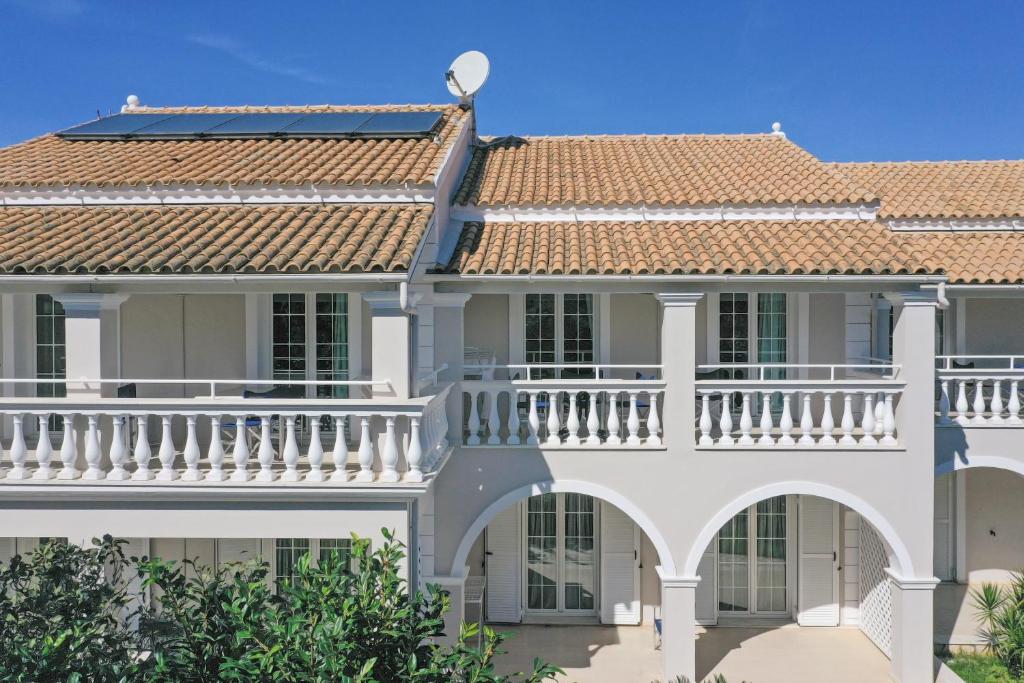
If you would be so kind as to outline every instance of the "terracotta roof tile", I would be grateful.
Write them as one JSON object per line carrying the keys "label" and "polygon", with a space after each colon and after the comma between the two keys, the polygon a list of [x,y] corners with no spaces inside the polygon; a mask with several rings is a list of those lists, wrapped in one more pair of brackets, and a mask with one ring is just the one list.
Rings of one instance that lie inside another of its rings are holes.
{"label": "terracotta roof tile", "polygon": [[0,272],[8,274],[271,273],[343,273],[407,271],[433,211],[431,205],[356,205],[167,206],[75,207],[0,207]]}
{"label": "terracotta roof tile", "polygon": [[671,222],[466,223],[455,251],[448,264],[446,272],[466,274],[621,275],[628,274],[755,274],[778,275],[831,274],[919,274],[933,271],[923,260],[914,257],[896,234],[882,224],[868,221],[769,221]]}
{"label": "terracotta roof tile", "polygon": [[855,186],[842,174],[783,137],[773,135],[667,136],[620,136],[503,138],[486,141],[475,149],[463,182],[454,199],[456,204],[487,206],[524,205],[564,206],[573,205],[630,205],[665,206],[733,204],[858,203],[874,200],[873,195]]}
{"label": "terracotta roof tile", "polygon": [[468,115],[456,105],[342,107],[325,105],[294,107],[212,107],[142,108],[138,112],[242,112],[444,111],[444,119],[437,137],[414,139],[251,139],[115,141],[72,141],[49,134],[0,150],[0,187],[82,186],[87,187],[137,187],[166,184],[197,185],[302,185],[315,184],[368,185],[431,184]]}
{"label": "terracotta roof tile", "polygon": [[844,173],[854,182],[881,197],[881,205],[878,215],[882,218],[979,218],[1024,217],[1024,160],[1005,161],[973,161],[846,163],[831,165],[836,169]]}
{"label": "terracotta roof tile", "polygon": [[1024,233],[1012,232],[951,231],[947,232],[906,232],[898,235],[914,259],[926,264],[930,270],[943,270],[952,284],[1013,284],[1024,283]]}

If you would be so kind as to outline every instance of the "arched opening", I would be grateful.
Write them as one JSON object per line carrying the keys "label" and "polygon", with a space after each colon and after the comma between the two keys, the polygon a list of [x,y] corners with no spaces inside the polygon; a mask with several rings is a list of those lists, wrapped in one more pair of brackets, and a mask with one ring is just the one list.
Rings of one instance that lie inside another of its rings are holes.
{"label": "arched opening", "polygon": [[717,512],[704,527],[683,565],[687,575],[701,577],[694,600],[697,623],[696,670],[698,680],[720,673],[730,680],[786,680],[806,666],[808,672],[820,671],[824,661],[806,657],[808,651],[827,657],[831,680],[889,681],[893,642],[892,573],[898,576],[915,576],[908,551],[887,520],[862,500],[837,488],[803,482],[784,482],[751,490]]}
{"label": "arched opening", "polygon": [[464,619],[479,620],[516,636],[507,642],[508,655],[500,665],[510,671],[523,670],[537,656],[563,667],[571,678],[596,671],[611,672],[611,680],[653,680],[663,678],[663,663],[654,625],[660,614],[661,586],[657,571],[676,571],[664,538],[638,506],[609,488],[578,481],[539,482],[510,492],[485,509],[463,537],[452,565],[466,570]]}

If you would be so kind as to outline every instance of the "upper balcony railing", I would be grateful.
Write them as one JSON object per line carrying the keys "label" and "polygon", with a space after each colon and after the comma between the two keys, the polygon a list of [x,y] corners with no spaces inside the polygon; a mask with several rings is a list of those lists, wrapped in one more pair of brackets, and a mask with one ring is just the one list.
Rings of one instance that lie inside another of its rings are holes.
{"label": "upper balcony railing", "polygon": [[1024,356],[1006,355],[937,355],[937,375],[939,386],[937,403],[938,423],[945,426],[957,424],[961,426],[1019,426],[1024,424],[1021,414],[1020,385],[1024,380]]}
{"label": "upper balcony railing", "polygon": [[659,378],[661,366],[582,364],[509,365],[476,364],[466,366],[462,389],[466,420],[464,427],[464,443],[468,446],[530,446],[584,448],[606,447],[621,448],[659,447],[663,445],[659,400],[665,390],[665,382]]}
{"label": "upper balcony railing", "polygon": [[[448,447],[445,399],[451,386],[431,387],[428,395],[413,399],[305,397],[295,390],[225,394],[218,387],[282,385],[282,381],[212,380],[0,380],[0,384],[66,384],[72,391],[69,397],[0,397],[0,415],[10,418],[13,428],[9,447],[0,459],[0,476],[9,481],[40,480],[225,482],[232,485],[253,482],[420,482],[435,469]],[[209,386],[211,395],[192,398],[103,398],[80,393],[83,387],[95,389],[110,382],[123,386],[164,385]],[[389,384],[381,381],[285,381],[290,386],[322,386],[361,389]],[[151,426],[159,430],[159,438],[151,439]],[[55,447],[51,430],[56,430],[59,444]],[[325,466],[325,436],[330,460]],[[26,429],[26,418],[38,429]]]}
{"label": "upper balcony railing", "polygon": [[905,386],[899,377],[899,366],[883,363],[847,364],[791,364],[761,363],[699,365],[696,386],[698,405],[697,443],[699,447],[830,448],[893,448],[899,445],[895,408]]}

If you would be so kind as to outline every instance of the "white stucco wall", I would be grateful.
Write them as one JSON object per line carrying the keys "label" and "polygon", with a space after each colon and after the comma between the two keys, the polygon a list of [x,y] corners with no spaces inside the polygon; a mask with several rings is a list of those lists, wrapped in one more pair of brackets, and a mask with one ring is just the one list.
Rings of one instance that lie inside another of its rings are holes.
{"label": "white stucco wall", "polygon": [[509,363],[509,329],[508,296],[503,294],[476,294],[465,304],[465,346],[473,347],[496,354],[498,364]]}
{"label": "white stucco wall", "polygon": [[1024,478],[1016,474],[991,468],[967,469],[965,490],[966,556],[967,582],[1005,581],[1009,571],[1024,569]]}

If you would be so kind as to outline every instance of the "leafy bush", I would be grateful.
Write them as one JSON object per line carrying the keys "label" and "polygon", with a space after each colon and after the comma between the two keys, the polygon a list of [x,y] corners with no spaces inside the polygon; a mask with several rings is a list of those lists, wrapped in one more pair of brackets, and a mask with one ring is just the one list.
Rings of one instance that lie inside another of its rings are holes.
{"label": "leafy bush", "polygon": [[993,656],[978,654],[958,654],[946,660],[946,665],[967,683],[1020,683],[1021,679],[1012,677],[1005,665]]}
{"label": "leafy bush", "polygon": [[979,619],[982,625],[981,635],[985,642],[987,648],[1008,670],[1013,677],[1020,678],[1024,673],[1024,573],[1017,572],[1012,575],[1010,583],[1004,587],[987,583],[972,591],[972,600],[979,613]]}
{"label": "leafy bush", "polygon": [[5,566],[0,565],[0,681],[78,681],[99,683],[138,680],[133,633],[125,627],[123,618],[130,604],[123,579],[124,559],[120,543],[106,537],[89,548],[57,542],[45,542],[26,558],[17,555]]}

